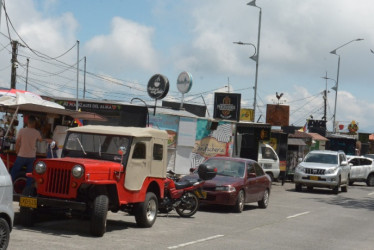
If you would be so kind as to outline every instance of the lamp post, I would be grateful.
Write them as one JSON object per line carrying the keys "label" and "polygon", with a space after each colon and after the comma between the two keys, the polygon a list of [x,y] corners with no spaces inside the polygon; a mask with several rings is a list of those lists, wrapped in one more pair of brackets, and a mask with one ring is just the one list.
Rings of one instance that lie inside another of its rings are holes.
{"label": "lamp post", "polygon": [[336,87],[335,92],[336,90],[335,97],[334,113],[333,120],[333,132],[336,133],[336,110],[337,102],[338,86],[339,80],[340,62],[340,55],[337,54],[336,51],[341,48],[353,42],[358,41],[365,40],[360,38],[359,38],[350,41],[342,45],[330,52],[330,53],[338,56],[338,62],[336,86],[334,87]]}
{"label": "lamp post", "polygon": [[260,39],[261,23],[262,9],[256,5],[256,0],[252,0],[251,2],[247,3],[247,5],[259,8],[259,17],[258,34],[257,47],[257,51],[256,55],[255,55],[250,58],[256,62],[255,84],[254,91],[254,93],[253,116],[255,121],[256,108],[257,102],[257,91],[258,73],[259,56],[260,50]]}
{"label": "lamp post", "polygon": [[[326,89],[324,95],[325,109],[324,114],[324,118],[325,122],[327,120],[326,117],[326,110],[327,94],[327,80],[331,80],[335,82],[335,85],[330,89],[332,89],[337,92],[337,81],[334,79],[327,77],[327,73],[326,71],[326,76],[320,78],[326,79]],[[336,108],[336,103],[335,101],[334,112],[335,114]],[[336,97],[335,98],[336,100]]]}

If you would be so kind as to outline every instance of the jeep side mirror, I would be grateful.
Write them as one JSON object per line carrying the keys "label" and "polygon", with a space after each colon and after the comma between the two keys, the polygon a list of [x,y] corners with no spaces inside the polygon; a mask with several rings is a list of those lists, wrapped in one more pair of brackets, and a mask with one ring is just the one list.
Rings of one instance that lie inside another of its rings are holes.
{"label": "jeep side mirror", "polygon": [[347,166],[348,164],[348,162],[346,161],[342,161],[341,164],[343,166]]}
{"label": "jeep side mirror", "polygon": [[54,149],[56,146],[56,142],[55,141],[51,141],[50,146],[51,149]]}
{"label": "jeep side mirror", "polygon": [[299,163],[302,162],[303,159],[302,158],[298,158],[298,161]]}

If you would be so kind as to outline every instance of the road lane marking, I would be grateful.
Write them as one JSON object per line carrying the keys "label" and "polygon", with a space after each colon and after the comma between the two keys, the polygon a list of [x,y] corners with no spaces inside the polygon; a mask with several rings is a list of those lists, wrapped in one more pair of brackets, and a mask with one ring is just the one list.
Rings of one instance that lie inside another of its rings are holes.
{"label": "road lane marking", "polygon": [[201,239],[194,241],[189,242],[180,244],[175,246],[171,246],[167,248],[169,249],[175,249],[183,247],[194,244],[210,240],[222,237],[225,235],[216,235],[214,236],[213,236]]}
{"label": "road lane marking", "polygon": [[374,192],[368,194],[369,196],[374,194]]}
{"label": "road lane marking", "polygon": [[305,212],[297,214],[290,216],[287,217],[287,219],[288,219],[300,216],[307,214],[311,213],[309,212],[311,211],[306,211],[308,212]]}

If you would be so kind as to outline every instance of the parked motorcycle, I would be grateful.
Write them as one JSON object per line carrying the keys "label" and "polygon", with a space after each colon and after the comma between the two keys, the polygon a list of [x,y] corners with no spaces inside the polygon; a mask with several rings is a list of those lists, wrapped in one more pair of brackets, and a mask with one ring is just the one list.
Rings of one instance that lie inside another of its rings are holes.
{"label": "parked motorcycle", "polygon": [[199,166],[199,179],[195,181],[191,181],[187,180],[183,181],[179,181],[176,175],[173,171],[169,170],[168,175],[165,181],[164,199],[160,202],[159,207],[159,211],[162,213],[168,213],[174,209],[182,217],[190,217],[194,215],[197,211],[199,207],[199,199],[206,199],[206,192],[203,191],[202,187],[205,181],[214,178],[216,174],[217,169],[213,167],[208,167],[205,165],[201,165],[201,170]]}

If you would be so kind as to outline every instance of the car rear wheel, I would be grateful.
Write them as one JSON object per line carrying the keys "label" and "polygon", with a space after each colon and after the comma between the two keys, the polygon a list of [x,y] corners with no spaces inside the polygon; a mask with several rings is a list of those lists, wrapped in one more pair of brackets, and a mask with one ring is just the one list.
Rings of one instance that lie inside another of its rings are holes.
{"label": "car rear wheel", "polygon": [[146,195],[145,201],[141,203],[137,204],[135,211],[135,217],[137,225],[141,227],[146,228],[152,227],[157,217],[158,205],[158,200],[155,194],[149,191]]}
{"label": "car rear wheel", "polygon": [[243,211],[244,207],[245,195],[243,190],[240,190],[238,194],[237,200],[235,205],[234,206],[234,211],[238,213],[241,213]]}
{"label": "car rear wheel", "polygon": [[269,201],[269,191],[270,190],[266,189],[263,196],[262,200],[258,201],[258,206],[261,208],[265,208],[263,209],[267,208]]}
{"label": "car rear wheel", "polygon": [[0,249],[7,249],[9,243],[10,235],[10,228],[8,223],[4,218],[0,218]]}
{"label": "car rear wheel", "polygon": [[367,186],[374,186],[374,174],[370,174],[367,179],[367,183],[366,181]]}
{"label": "car rear wheel", "polygon": [[103,236],[106,230],[106,226],[107,216],[108,210],[109,200],[107,195],[99,195],[95,198],[94,202],[91,217],[90,231],[93,236],[95,236],[99,237]]}

